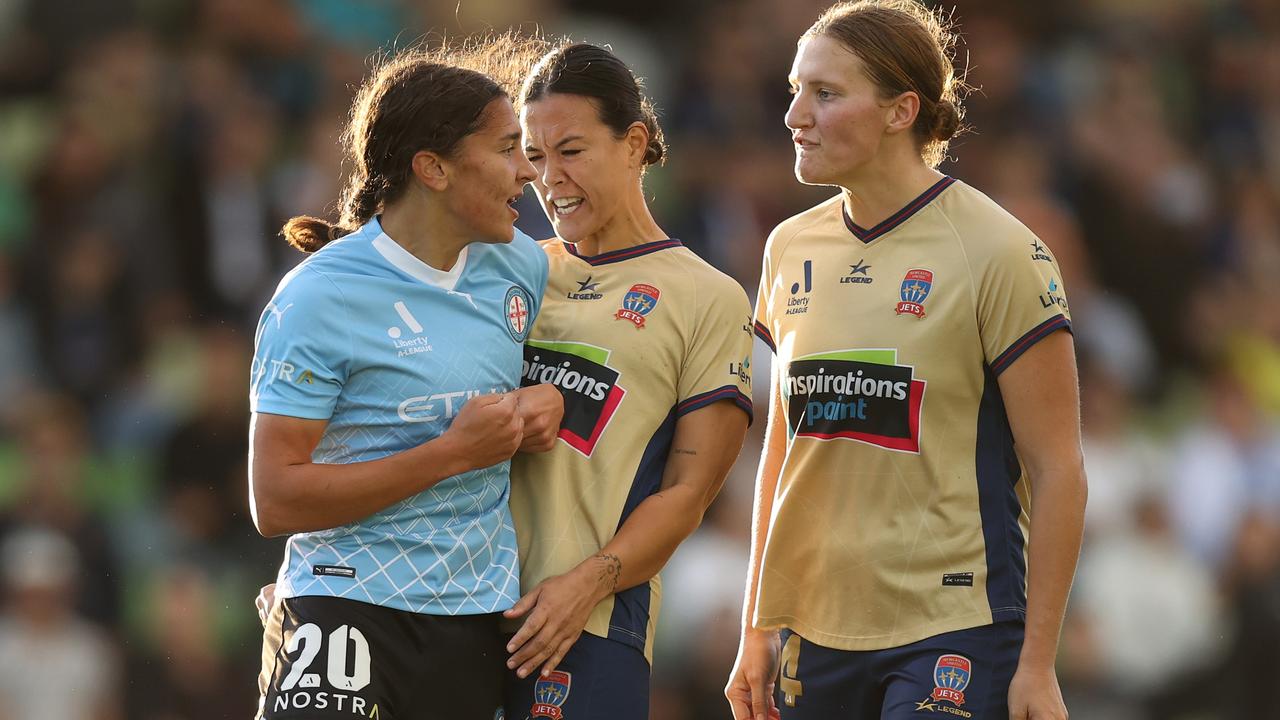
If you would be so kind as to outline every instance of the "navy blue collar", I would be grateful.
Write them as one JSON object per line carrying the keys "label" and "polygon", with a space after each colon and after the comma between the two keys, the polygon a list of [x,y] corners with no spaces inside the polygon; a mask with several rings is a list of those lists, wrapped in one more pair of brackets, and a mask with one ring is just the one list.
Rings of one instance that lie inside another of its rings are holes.
{"label": "navy blue collar", "polygon": [[870,229],[864,229],[856,224],[849,215],[846,207],[842,204],[842,216],[847,227],[856,237],[867,244],[894,229],[927,205],[955,181],[953,177],[945,176],[901,209]]}

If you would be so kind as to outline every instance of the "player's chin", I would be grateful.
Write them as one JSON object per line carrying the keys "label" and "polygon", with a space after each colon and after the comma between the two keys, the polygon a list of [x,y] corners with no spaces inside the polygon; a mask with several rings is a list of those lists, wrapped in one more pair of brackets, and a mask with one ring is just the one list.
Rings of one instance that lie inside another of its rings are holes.
{"label": "player's chin", "polygon": [[505,223],[496,225],[482,234],[481,241],[490,244],[507,244],[513,241],[514,238],[515,228],[513,223]]}
{"label": "player's chin", "polygon": [[830,184],[830,180],[829,173],[824,172],[813,160],[799,157],[795,161],[794,171],[796,179],[803,184],[814,185],[821,185]]}

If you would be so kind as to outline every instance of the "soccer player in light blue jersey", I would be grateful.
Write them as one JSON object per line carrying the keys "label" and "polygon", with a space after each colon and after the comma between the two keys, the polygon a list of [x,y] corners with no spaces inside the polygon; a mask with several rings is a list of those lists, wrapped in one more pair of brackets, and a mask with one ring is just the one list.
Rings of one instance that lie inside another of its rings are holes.
{"label": "soccer player in light blue jersey", "polygon": [[263,536],[290,534],[265,634],[258,718],[488,718],[500,702],[504,654],[496,620],[520,597],[517,546],[508,505],[509,459],[517,449],[544,450],[553,444],[562,409],[559,392],[549,385],[519,389],[523,344],[539,308],[547,280],[548,259],[530,238],[514,230],[514,203],[535,173],[519,146],[520,128],[505,90],[485,75],[414,50],[386,61],[363,85],[355,100],[345,139],[354,171],[337,226],[309,217],[294,218],[284,228],[285,238],[310,256],[284,278],[259,320],[252,363],[250,489],[253,518]]}

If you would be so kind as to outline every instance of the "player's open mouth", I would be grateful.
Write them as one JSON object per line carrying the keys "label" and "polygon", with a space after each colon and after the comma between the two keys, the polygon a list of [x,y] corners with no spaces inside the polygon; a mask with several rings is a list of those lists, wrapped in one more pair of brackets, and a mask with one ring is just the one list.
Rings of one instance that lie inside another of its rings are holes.
{"label": "player's open mouth", "polygon": [[559,217],[564,217],[573,213],[585,200],[580,197],[571,197],[567,198],[555,198],[551,201],[554,207],[555,214]]}

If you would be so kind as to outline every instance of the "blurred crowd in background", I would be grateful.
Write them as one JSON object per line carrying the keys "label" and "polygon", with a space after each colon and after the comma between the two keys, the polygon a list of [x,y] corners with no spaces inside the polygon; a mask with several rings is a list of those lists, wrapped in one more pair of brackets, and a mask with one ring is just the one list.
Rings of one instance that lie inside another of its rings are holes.
{"label": "blurred crowd in background", "polygon": [[[247,383],[255,320],[281,275],[301,258],[276,233],[294,213],[331,214],[341,186],[338,132],[371,53],[434,30],[456,35],[515,24],[611,45],[647,82],[670,142],[670,161],[646,180],[659,224],[755,293],[763,242],[773,224],[831,194],[796,183],[784,115],[794,41],[827,3],[823,0],[461,0],[5,0],[0,3],[0,508],[0,718],[182,720],[249,717],[255,706],[261,636],[252,597],[275,573],[283,543],[255,534],[246,501]],[[958,0],[959,66],[969,68],[968,125],[942,169],[987,192],[1034,230],[1059,258],[1072,307],[1080,361],[1089,500],[1084,551],[1064,633],[1058,671],[1074,718],[1280,718],[1272,689],[1280,631],[1280,7],[1274,0]],[[763,423],[757,422],[722,496],[664,574],[664,608],[657,644],[653,717],[659,720],[728,718],[722,690],[736,648],[754,474]],[[520,225],[537,237],[550,236],[545,218],[527,195]],[[764,408],[770,356],[761,346],[755,361],[757,407]]]}

